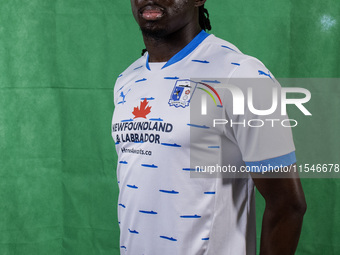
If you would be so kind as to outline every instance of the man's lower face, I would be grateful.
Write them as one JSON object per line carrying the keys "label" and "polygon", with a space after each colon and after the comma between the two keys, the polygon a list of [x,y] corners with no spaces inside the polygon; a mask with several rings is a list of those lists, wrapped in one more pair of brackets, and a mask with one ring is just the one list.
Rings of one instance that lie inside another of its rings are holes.
{"label": "man's lower face", "polygon": [[177,29],[182,27],[189,23],[195,8],[193,0],[161,0],[155,1],[131,0],[131,4],[133,13],[135,18],[141,29],[144,34],[155,37],[162,37],[172,32]]}

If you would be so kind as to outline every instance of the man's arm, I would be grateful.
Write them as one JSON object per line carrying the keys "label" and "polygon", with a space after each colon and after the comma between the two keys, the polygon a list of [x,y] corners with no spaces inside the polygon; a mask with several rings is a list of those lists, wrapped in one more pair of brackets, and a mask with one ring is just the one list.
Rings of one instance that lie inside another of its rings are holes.
{"label": "man's arm", "polygon": [[[260,251],[260,255],[290,255],[295,253],[300,235],[302,225],[303,217],[307,208],[305,198],[298,173],[294,173],[285,173],[283,178],[274,178],[276,173],[266,173],[265,176],[271,178],[261,178],[261,174],[252,173],[253,180],[257,188],[266,201],[265,211],[264,212],[262,225]],[[294,163],[291,169],[296,166]]]}

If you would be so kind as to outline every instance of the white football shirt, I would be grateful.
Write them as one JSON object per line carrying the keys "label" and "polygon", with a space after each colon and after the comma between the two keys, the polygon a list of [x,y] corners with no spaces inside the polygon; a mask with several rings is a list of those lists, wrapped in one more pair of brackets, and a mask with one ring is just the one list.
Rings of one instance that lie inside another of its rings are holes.
{"label": "white football shirt", "polygon": [[[274,123],[265,121],[266,116],[257,115],[246,109],[242,116],[233,115],[233,103],[227,90],[218,90],[213,87],[217,85],[223,88],[224,84],[234,78],[262,78],[273,83],[273,87],[279,87],[278,83],[268,70],[259,60],[241,53],[234,45],[202,31],[187,46],[165,63],[149,63],[147,53],[136,61],[118,77],[114,90],[114,98],[115,108],[112,121],[112,136],[115,142],[118,156],[117,175],[119,186],[118,218],[120,229],[120,254],[141,255],[228,255],[255,254],[256,244],[254,186],[251,178],[194,178],[190,176],[195,170],[192,162],[200,162],[207,165],[231,166],[285,166],[295,163],[294,145],[290,128],[282,127],[274,128],[270,125]],[[202,98],[207,101],[207,114],[195,117],[191,114],[193,105],[199,106]],[[221,119],[229,123],[214,127],[211,119]],[[257,109],[261,108],[262,101],[254,99]],[[288,118],[274,113],[276,119]],[[265,124],[261,127],[251,127],[261,124],[261,119]],[[248,120],[253,120],[249,126]]]}

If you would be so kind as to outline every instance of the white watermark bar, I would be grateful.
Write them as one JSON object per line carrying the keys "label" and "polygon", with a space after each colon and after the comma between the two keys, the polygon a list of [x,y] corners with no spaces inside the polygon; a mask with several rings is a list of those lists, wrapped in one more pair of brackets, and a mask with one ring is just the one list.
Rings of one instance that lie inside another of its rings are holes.
{"label": "white watermark bar", "polygon": [[[340,85],[340,79],[285,79],[263,78],[245,79],[192,78],[184,80],[188,97],[179,98],[184,102],[173,102],[190,108],[190,160],[191,177],[206,178],[261,178],[334,178],[340,178],[339,168],[340,160],[340,136],[338,132],[340,125],[339,105]],[[175,84],[181,85],[180,79]]]}

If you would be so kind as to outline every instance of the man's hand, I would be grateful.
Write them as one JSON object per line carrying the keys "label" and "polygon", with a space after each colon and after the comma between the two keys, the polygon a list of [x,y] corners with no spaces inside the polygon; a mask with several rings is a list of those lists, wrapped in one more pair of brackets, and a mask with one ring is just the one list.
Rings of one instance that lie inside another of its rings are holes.
{"label": "man's hand", "polygon": [[[266,205],[263,217],[261,236],[260,255],[290,255],[295,253],[300,235],[302,225],[303,217],[307,208],[304,194],[298,174],[293,171],[289,173],[279,173],[280,176],[285,178],[276,178],[278,173],[270,173],[260,174],[252,173],[253,180],[257,188],[266,201]],[[291,169],[296,166],[294,163]]]}

